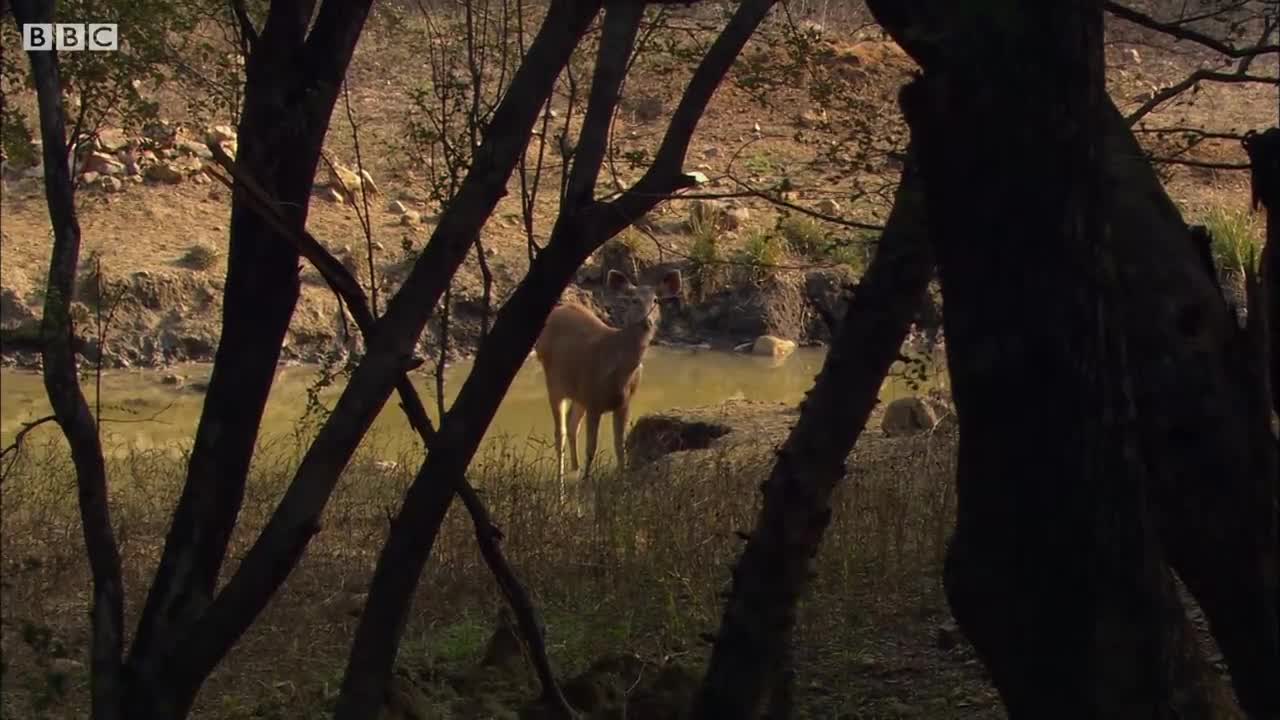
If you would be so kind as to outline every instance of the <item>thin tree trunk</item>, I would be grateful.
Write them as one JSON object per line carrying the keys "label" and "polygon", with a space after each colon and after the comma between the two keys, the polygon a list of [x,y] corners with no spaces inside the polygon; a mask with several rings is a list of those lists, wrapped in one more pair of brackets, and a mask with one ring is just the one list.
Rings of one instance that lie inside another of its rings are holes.
{"label": "thin tree trunk", "polygon": [[733,575],[733,582],[708,667],[694,707],[693,717],[710,719],[756,718],[765,699],[765,691],[779,670],[777,662],[788,650],[799,598],[812,576],[812,562],[831,516],[830,495],[846,472],[845,463],[878,400],[883,379],[898,355],[933,270],[933,257],[923,220],[924,213],[914,150],[909,148],[903,176],[875,256],[855,291],[813,388],[802,403],[800,417],[790,433],[762,490],[763,506]]}
{"label": "thin tree trunk", "polygon": [[[69,444],[76,475],[81,524],[92,577],[90,671],[91,717],[95,720],[123,719],[120,701],[124,691],[123,654],[123,585],[120,556],[110,517],[105,466],[97,425],[78,382],[70,308],[74,292],[82,238],[75,208],[57,56],[54,52],[34,51],[29,53],[36,88],[43,156],[45,191],[54,236],[41,327],[44,383],[56,420]],[[18,24],[52,21],[52,5],[32,0],[17,0],[12,7]]]}

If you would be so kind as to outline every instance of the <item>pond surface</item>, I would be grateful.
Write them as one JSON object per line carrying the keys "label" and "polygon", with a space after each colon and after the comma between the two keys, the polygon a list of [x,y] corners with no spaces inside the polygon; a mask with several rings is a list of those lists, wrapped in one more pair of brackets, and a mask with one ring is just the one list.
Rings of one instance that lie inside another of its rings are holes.
{"label": "pond surface", "polygon": [[[825,356],[825,348],[801,348],[783,361],[721,351],[654,346],[646,356],[642,381],[632,406],[632,422],[648,413],[720,403],[731,398],[765,401],[798,402],[811,386]],[[160,370],[121,370],[104,372],[101,385],[104,442],[109,453],[126,453],[131,448],[170,448],[175,453],[190,445],[205,395],[192,387],[208,381],[211,365],[191,364]],[[486,436],[487,444],[499,439],[550,451],[553,423],[540,363],[530,356],[513,383]],[[280,368],[266,409],[260,441],[267,443],[292,438],[304,414],[308,389],[317,379],[319,370],[311,365]],[[0,442],[7,447],[23,423],[50,413],[40,374],[31,371],[0,369]],[[370,436],[390,447],[409,447],[416,441],[393,394],[375,423]],[[435,374],[415,371],[411,376],[435,421]],[[450,402],[471,369],[471,361],[462,361],[446,369],[446,397]],[[881,391],[885,401],[911,393],[903,381],[892,376]],[[613,453],[611,422],[607,415],[601,423],[599,452]],[[319,394],[327,408],[333,405],[346,378],[339,378]],[[56,425],[47,424],[30,435],[34,442],[57,435]],[[184,377],[188,387],[178,388],[161,380],[172,373]],[[95,401],[92,377],[81,382],[92,407]]]}

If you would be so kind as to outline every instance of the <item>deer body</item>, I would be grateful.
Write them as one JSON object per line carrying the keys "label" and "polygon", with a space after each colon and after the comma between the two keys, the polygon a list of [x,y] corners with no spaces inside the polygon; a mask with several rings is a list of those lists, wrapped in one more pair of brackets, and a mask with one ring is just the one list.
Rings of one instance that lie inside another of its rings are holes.
{"label": "deer body", "polygon": [[571,470],[578,470],[577,435],[583,418],[587,421],[586,447],[581,477],[588,477],[597,446],[599,424],[603,414],[612,413],[615,451],[620,469],[625,467],[625,435],[631,401],[640,383],[644,355],[657,330],[661,315],[660,302],[679,294],[681,285],[679,271],[672,271],[664,277],[658,289],[650,286],[636,286],[617,270],[609,272],[607,286],[622,293],[626,303],[623,327],[611,327],[584,306],[570,302],[559,305],[550,313],[535,347],[536,354],[543,367],[554,424],[558,479],[563,483],[565,439],[569,442]]}

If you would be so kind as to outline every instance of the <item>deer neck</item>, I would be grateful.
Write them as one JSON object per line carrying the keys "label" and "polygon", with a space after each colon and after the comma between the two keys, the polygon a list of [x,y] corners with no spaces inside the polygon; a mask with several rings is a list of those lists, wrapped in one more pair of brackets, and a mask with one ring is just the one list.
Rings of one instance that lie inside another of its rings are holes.
{"label": "deer neck", "polygon": [[629,374],[635,371],[642,361],[646,351],[656,333],[656,327],[646,330],[640,325],[632,325],[618,329],[607,340],[610,350],[614,356],[614,366],[617,370]]}

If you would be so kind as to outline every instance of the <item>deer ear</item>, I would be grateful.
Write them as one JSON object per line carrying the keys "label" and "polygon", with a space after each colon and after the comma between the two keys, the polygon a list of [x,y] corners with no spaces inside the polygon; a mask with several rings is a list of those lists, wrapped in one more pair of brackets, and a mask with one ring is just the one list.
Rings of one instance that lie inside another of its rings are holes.
{"label": "deer ear", "polygon": [[615,269],[611,269],[607,274],[606,279],[606,285],[609,290],[616,291],[634,286],[629,278],[623,273]]}
{"label": "deer ear", "polygon": [[682,285],[682,277],[679,270],[670,270],[662,279],[660,284],[664,292],[664,295],[668,297],[675,297],[681,295]]}

